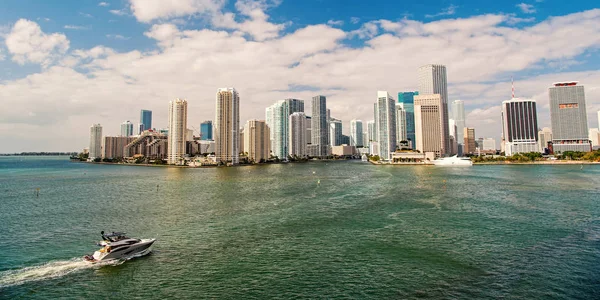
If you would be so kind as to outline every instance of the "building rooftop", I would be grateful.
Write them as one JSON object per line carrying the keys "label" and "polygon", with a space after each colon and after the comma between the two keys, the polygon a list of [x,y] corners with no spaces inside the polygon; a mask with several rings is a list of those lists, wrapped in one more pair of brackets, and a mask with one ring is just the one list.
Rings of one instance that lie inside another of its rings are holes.
{"label": "building rooftop", "polygon": [[552,84],[556,87],[565,86],[574,86],[578,84],[578,81],[565,81],[563,82],[556,82]]}

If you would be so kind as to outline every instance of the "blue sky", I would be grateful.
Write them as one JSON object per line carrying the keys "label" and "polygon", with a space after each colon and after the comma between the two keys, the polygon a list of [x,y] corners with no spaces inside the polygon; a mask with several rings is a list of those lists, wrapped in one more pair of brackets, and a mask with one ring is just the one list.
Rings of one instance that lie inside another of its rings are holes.
{"label": "blue sky", "polygon": [[[371,108],[377,90],[387,90],[392,96],[400,91],[416,89],[416,68],[424,63],[447,64],[450,100],[463,99],[468,113],[467,125],[476,128],[476,137],[493,137],[500,141],[499,105],[510,96],[510,78],[514,77],[518,96],[537,99],[541,127],[549,126],[547,89],[553,81],[578,80],[586,87],[590,127],[597,127],[596,111],[600,109],[600,11],[594,1],[578,1],[576,6],[557,1],[371,1],[174,0],[60,1],[22,1],[4,0],[0,12],[0,96],[11,111],[0,112],[0,138],[10,142],[0,145],[0,152],[44,150],[79,150],[86,146],[90,124],[102,123],[106,134],[118,134],[118,125],[128,119],[137,124],[140,109],[153,109],[156,127],[166,127],[166,105],[173,97],[185,97],[190,102],[189,127],[197,127],[202,120],[214,118],[214,93],[218,87],[235,86],[242,96],[242,123],[251,118],[264,119],[264,108],[282,98],[293,97],[308,100],[314,94],[326,94],[333,117],[343,120],[346,133],[351,119],[372,120]],[[49,130],[55,133],[53,138],[42,137]]]}

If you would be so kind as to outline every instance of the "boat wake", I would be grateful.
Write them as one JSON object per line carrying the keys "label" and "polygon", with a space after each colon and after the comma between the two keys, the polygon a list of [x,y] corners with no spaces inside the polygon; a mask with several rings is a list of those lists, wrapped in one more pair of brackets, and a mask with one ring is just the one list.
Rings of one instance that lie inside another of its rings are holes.
{"label": "boat wake", "polygon": [[85,262],[82,258],[72,258],[74,259],[59,261],[53,261],[45,264],[18,269],[0,272],[0,289],[7,287],[24,284],[30,282],[52,279],[64,276],[68,274],[88,269],[95,269],[109,265],[118,265],[123,263],[124,261],[120,260],[116,260],[94,263]]}

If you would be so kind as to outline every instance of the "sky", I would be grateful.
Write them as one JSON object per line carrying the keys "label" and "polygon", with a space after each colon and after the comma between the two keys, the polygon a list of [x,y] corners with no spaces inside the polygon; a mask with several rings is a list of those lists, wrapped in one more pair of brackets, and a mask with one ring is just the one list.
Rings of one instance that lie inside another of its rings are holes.
{"label": "sky", "polygon": [[565,5],[564,1],[545,0],[513,1],[462,1],[254,0],[132,0],[92,1],[88,0],[40,1],[3,0],[0,17],[0,154],[27,151],[80,151],[89,145],[90,125],[102,124],[104,135],[119,135],[121,122],[139,123],[141,109],[153,110],[153,128],[167,127],[168,102],[176,97],[188,99],[188,127],[198,133],[201,121],[215,119],[215,95],[218,88],[235,87],[240,94],[241,125],[249,119],[264,119],[266,107],[281,99],[294,98],[305,100],[305,110],[310,113],[312,95],[325,95],[332,116],[343,121],[345,134],[349,133],[350,119],[372,120],[377,91],[387,91],[396,98],[397,92],[417,90],[417,67],[427,64],[442,64],[447,66],[449,101],[464,100],[467,127],[475,127],[475,136],[496,138],[498,149],[501,132],[500,104],[511,97],[511,77],[514,81],[516,97],[537,100],[539,127],[550,127],[548,89],[554,82],[575,80],[585,87],[589,128],[598,127],[597,112],[600,108],[600,10],[596,1],[577,1],[577,5]]}

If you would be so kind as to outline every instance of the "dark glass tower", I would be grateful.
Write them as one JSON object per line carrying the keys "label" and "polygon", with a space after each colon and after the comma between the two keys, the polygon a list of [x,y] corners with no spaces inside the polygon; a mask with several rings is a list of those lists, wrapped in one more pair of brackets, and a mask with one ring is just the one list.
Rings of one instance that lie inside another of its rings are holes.
{"label": "dark glass tower", "polygon": [[406,118],[407,136],[410,141],[412,145],[412,149],[415,149],[416,142],[415,137],[415,130],[414,107],[414,96],[419,95],[418,91],[413,92],[398,92],[398,103],[404,103],[404,109],[406,112]]}

